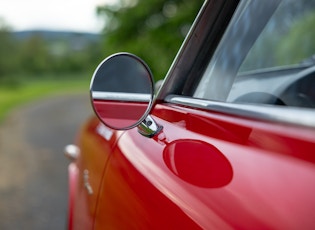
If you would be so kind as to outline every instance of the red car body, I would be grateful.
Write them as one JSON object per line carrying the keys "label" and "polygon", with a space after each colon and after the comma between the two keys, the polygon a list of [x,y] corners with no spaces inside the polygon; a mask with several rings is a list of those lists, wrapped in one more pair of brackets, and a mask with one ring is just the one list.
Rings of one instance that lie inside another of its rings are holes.
{"label": "red car body", "polygon": [[[200,50],[209,41],[217,44],[239,2],[227,3],[223,1],[206,1],[189,36],[183,46],[154,102],[150,115],[162,129],[150,138],[139,134],[137,127],[127,130],[115,130],[105,125],[96,117],[91,118],[83,127],[77,138],[79,154],[69,166],[69,229],[315,229],[315,109],[261,105],[249,105],[228,104],[218,101],[207,102],[213,107],[205,106],[203,99],[192,99],[193,103],[187,99],[183,85],[182,95],[179,95],[176,83],[181,79],[185,82],[189,82],[192,69],[198,72],[193,66],[197,63],[203,63],[205,56]],[[206,45],[208,50],[215,49]]]}

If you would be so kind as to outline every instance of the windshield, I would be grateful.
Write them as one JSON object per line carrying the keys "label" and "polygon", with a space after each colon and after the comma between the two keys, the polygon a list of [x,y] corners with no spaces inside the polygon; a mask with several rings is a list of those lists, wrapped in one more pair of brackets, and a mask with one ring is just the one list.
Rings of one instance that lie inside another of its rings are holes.
{"label": "windshield", "polygon": [[[209,99],[219,101],[232,101],[239,95],[230,91],[237,90],[237,92],[258,89],[272,93],[268,87],[269,84],[274,85],[278,89],[283,82],[282,78],[277,81],[275,76],[272,77],[272,83],[266,81],[263,84],[257,80],[260,78],[271,79],[267,72],[285,69],[290,69],[291,73],[286,73],[287,76],[293,73],[294,69],[310,66],[315,64],[314,58],[315,50],[315,0],[243,0],[240,3],[222,39],[213,56],[207,66],[193,96],[197,98]],[[240,84],[236,88],[236,83],[243,79],[244,73],[252,73],[251,78],[247,78],[247,83],[250,81],[255,83],[245,87],[244,83]],[[266,74],[254,75],[253,74],[263,72]],[[276,72],[277,77],[284,73]],[[244,88],[252,87],[252,89],[246,89]]]}
{"label": "windshield", "polygon": [[261,33],[250,50],[240,68],[240,72],[265,68],[284,66],[289,66],[299,64],[307,64],[311,65],[315,63],[315,32],[314,28],[315,22],[315,1],[305,0],[287,0],[281,2]]}

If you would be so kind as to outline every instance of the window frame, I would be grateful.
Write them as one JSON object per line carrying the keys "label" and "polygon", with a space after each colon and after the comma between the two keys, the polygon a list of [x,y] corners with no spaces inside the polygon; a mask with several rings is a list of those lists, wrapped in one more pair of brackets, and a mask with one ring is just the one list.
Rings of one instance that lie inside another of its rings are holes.
{"label": "window frame", "polygon": [[300,126],[305,127],[315,128],[315,109],[295,107],[285,107],[263,104],[241,104],[226,102],[222,102],[204,99],[198,99],[192,97],[196,87],[199,82],[223,35],[230,22],[233,15],[240,1],[223,1],[206,1],[203,6],[200,12],[176,57],[155,99],[155,104],[162,103],[167,103],[174,105],[196,109],[236,116],[254,120],[273,122]]}
{"label": "window frame", "polygon": [[167,96],[171,94],[183,95],[187,95],[191,96],[203,73],[209,60],[212,56],[224,33],[237,7],[239,0],[226,1],[224,0],[206,0],[203,5],[182,45],[173,62],[156,96],[156,102],[164,101]]}

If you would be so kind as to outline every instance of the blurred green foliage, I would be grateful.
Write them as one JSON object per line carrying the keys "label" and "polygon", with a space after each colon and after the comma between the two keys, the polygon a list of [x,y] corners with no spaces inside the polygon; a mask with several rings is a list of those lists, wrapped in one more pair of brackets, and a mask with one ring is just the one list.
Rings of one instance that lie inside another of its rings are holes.
{"label": "blurred green foliage", "polygon": [[[29,32],[27,36],[18,36],[10,30],[10,28],[0,21],[0,85],[4,85],[8,87],[15,87],[24,82],[30,80],[41,80],[48,77],[57,80],[61,80],[66,76],[82,76],[81,72],[88,73],[91,77],[95,68],[102,58],[102,51],[100,39],[87,39],[85,34],[62,32],[39,31]],[[53,34],[56,38],[50,38],[49,34]]]}
{"label": "blurred green foliage", "polygon": [[314,29],[315,21],[315,12],[310,12],[303,17],[292,25],[291,30],[283,37],[282,41],[277,49],[276,56],[276,60],[279,65],[286,65],[294,63],[300,63],[307,60],[307,58],[311,58],[314,54],[315,48],[315,33]]}
{"label": "blurred green foliage", "polygon": [[33,32],[31,36],[20,38],[16,36],[16,33],[12,33],[9,26],[0,18],[0,85],[15,86],[30,79],[40,79],[50,76],[57,80],[69,75],[83,72],[92,75],[94,70],[101,60],[110,54],[123,51],[134,53],[146,61],[152,70],[156,80],[164,78],[167,71],[202,4],[204,0],[118,0],[115,4],[102,6],[96,9],[99,17],[103,19],[105,24],[101,37],[99,36],[97,40],[82,44],[82,35],[78,33],[73,33],[70,40],[49,38],[49,35],[43,36],[42,32]]}
{"label": "blurred green foliage", "polygon": [[105,55],[109,55],[118,52],[130,52],[135,54],[142,58],[150,67],[156,80],[162,79],[165,75],[193,22],[204,1],[202,0],[141,0],[121,0],[113,5],[105,5],[98,8],[98,13],[106,22],[104,29],[103,43]]}
{"label": "blurred green foliage", "polygon": [[16,51],[16,47],[11,37],[9,32],[9,28],[4,21],[0,17],[0,78],[7,74],[8,74],[14,71],[16,67],[17,61],[17,55],[15,55]]}
{"label": "blurred green foliage", "polygon": [[315,24],[315,1],[303,0],[296,1],[294,0],[288,0],[283,2],[277,10],[270,22],[268,23],[250,51],[241,67],[241,71],[245,71],[258,69],[269,68],[279,66],[286,66],[309,63],[313,64],[315,59],[315,42],[314,44],[315,37],[315,33],[313,28]]}

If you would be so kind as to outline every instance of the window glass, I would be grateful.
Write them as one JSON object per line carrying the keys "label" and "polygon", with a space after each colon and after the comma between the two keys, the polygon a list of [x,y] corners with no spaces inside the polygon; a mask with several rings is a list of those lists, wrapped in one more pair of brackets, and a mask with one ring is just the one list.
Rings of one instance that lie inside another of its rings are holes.
{"label": "window glass", "polygon": [[315,22],[315,0],[267,0],[263,1],[251,0],[241,2],[222,40],[208,66],[195,92],[194,97],[227,102],[244,103],[256,103],[315,108],[315,32],[314,28]]}

